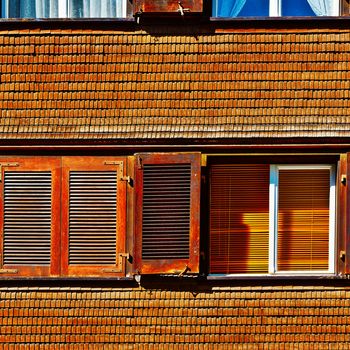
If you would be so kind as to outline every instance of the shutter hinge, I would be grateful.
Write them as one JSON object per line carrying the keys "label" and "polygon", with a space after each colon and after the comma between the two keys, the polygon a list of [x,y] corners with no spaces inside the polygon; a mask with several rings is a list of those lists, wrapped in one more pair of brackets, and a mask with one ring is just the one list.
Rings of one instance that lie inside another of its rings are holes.
{"label": "shutter hinge", "polygon": [[125,181],[129,184],[131,184],[131,177],[129,176],[124,176],[124,162],[122,161],[105,161],[104,164],[107,165],[114,165],[119,166],[119,180],[124,181]]}
{"label": "shutter hinge", "polygon": [[143,165],[141,156],[138,156],[137,159],[137,166],[139,170],[143,169]]}
{"label": "shutter hinge", "polygon": [[5,167],[15,167],[19,166],[19,163],[0,163],[0,183],[2,180],[2,168]]}
{"label": "shutter hinge", "polygon": [[16,269],[0,269],[0,274],[17,274],[18,272],[18,270]]}
{"label": "shutter hinge", "polygon": [[344,185],[346,185],[347,179],[347,175],[343,174],[341,176],[341,183]]}
{"label": "shutter hinge", "polygon": [[119,273],[123,272],[123,263],[124,257],[128,262],[130,258],[130,254],[128,253],[119,253],[118,256],[118,264],[117,268],[110,268],[102,269],[102,272],[105,273]]}

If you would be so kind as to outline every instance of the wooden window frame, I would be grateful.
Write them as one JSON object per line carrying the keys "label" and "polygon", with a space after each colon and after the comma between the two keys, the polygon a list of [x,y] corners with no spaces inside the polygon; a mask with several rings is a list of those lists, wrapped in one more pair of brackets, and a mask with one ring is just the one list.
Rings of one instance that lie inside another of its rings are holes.
{"label": "wooden window frame", "polygon": [[[124,257],[119,255],[125,253],[126,239],[126,190],[127,182],[122,179],[125,175],[126,162],[126,158],[120,157],[81,157],[73,156],[71,157],[63,157],[62,162],[62,241],[62,274],[66,276],[74,276],[85,277],[89,276],[96,277],[120,277],[125,276],[126,262]],[[70,170],[77,171],[115,171],[117,174],[117,181],[116,216],[117,220],[116,229],[116,261],[114,265],[69,265],[69,180],[69,176]]]}
{"label": "wooden window frame", "polygon": [[[60,212],[61,173],[61,163],[60,158],[52,157],[9,157],[5,158],[0,158],[0,164],[18,164],[18,166],[11,166],[1,165],[1,179],[4,179],[4,174],[6,170],[15,172],[26,171],[51,171],[51,237],[50,266],[32,265],[3,265],[3,246],[4,234],[3,230],[4,220],[4,204],[3,200],[0,201],[1,225],[0,251],[1,253],[1,276],[8,277],[35,277],[60,276],[60,261],[61,257],[60,240],[60,216],[56,214]],[[0,181],[0,185],[1,193],[4,194],[4,181]]]}
{"label": "wooden window frame", "polygon": [[[134,230],[135,234],[134,241],[134,272],[137,274],[168,274],[195,273],[199,273],[199,238],[200,216],[200,177],[201,155],[197,153],[155,154],[148,153],[146,154],[137,154],[135,168],[135,226]],[[142,219],[143,197],[143,166],[146,164],[185,164],[191,163],[191,200],[190,216],[189,259],[147,260],[142,259]]]}

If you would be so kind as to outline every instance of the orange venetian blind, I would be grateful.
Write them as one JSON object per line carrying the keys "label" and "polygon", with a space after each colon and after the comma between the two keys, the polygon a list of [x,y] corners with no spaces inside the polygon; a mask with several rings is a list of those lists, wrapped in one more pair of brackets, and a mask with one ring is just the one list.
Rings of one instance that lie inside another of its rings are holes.
{"label": "orange venetian blind", "polygon": [[263,164],[246,164],[242,165],[230,164],[217,164],[211,166],[210,193],[210,273],[226,274],[241,273],[268,273],[269,237],[269,165]]}
{"label": "orange venetian blind", "polygon": [[278,250],[277,267],[279,271],[305,271],[328,270],[329,250],[329,205],[330,171],[327,169],[279,169],[278,217]]}

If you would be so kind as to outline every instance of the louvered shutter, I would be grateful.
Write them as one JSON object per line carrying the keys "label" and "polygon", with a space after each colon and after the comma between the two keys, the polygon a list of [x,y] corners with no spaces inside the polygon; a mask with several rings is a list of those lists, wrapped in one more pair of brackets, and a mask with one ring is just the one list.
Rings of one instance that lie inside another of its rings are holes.
{"label": "louvered shutter", "polygon": [[329,268],[329,260],[330,198],[330,169],[280,169],[278,176],[278,222],[277,245],[277,267],[278,271],[315,271],[322,270],[327,271]]}
{"label": "louvered shutter", "polygon": [[136,272],[147,274],[156,273],[180,273],[184,271],[192,273],[198,272],[199,266],[199,225],[200,203],[200,154],[138,154],[136,158],[136,178],[135,246],[135,266]]}
{"label": "louvered shutter", "polygon": [[190,16],[194,14],[203,13],[203,0],[184,0],[180,1],[176,0],[134,0],[134,14],[159,14],[163,13],[176,15],[181,17],[181,12],[180,8],[182,8],[183,13],[187,16]]}
{"label": "louvered shutter", "polygon": [[210,219],[210,227],[209,231],[210,237],[210,273],[215,274],[256,273],[268,273],[269,253],[269,164],[213,164],[210,169],[210,203],[209,207]]}
{"label": "louvered shutter", "polygon": [[59,214],[60,186],[60,159],[52,158],[38,157],[36,158],[22,158],[0,159],[1,173],[1,190],[2,194],[1,209],[2,234],[1,245],[2,256],[1,263],[1,275],[16,276],[29,276],[27,277],[58,275],[60,266],[59,231]]}
{"label": "louvered shutter", "polygon": [[121,254],[125,253],[126,201],[126,183],[123,179],[126,164],[124,158],[96,157],[63,157],[62,191],[63,195],[62,204],[63,270],[66,275],[105,276],[123,276],[125,272],[125,262]]}

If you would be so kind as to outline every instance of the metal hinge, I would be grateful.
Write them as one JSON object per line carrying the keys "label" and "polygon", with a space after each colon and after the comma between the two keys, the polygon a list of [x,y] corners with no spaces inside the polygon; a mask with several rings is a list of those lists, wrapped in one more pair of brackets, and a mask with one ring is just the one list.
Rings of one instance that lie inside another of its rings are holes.
{"label": "metal hinge", "polygon": [[343,174],[341,176],[341,183],[344,185],[346,185],[347,179],[347,175]]}
{"label": "metal hinge", "polygon": [[128,253],[119,253],[118,256],[118,266],[115,268],[110,268],[102,269],[102,272],[105,273],[119,273],[123,272],[123,263],[124,259],[129,260],[130,258],[130,254]]}
{"label": "metal hinge", "polygon": [[119,166],[118,175],[119,180],[122,181],[126,181],[129,185],[131,182],[131,177],[129,176],[124,176],[124,162],[122,161],[105,161],[104,164],[107,165],[114,165]]}
{"label": "metal hinge", "polygon": [[137,159],[137,166],[139,170],[143,169],[143,164],[141,156],[138,156]]}
{"label": "metal hinge", "polygon": [[18,270],[16,269],[0,269],[0,274],[17,274],[18,272]]}
{"label": "metal hinge", "polygon": [[184,8],[184,6],[183,6],[181,1],[178,1],[178,8],[177,12],[178,12],[182,15],[180,16],[184,16],[185,12],[190,12],[190,9],[188,8]]}
{"label": "metal hinge", "polygon": [[2,171],[3,167],[15,167],[19,166],[19,163],[0,163],[0,183],[2,180]]}

